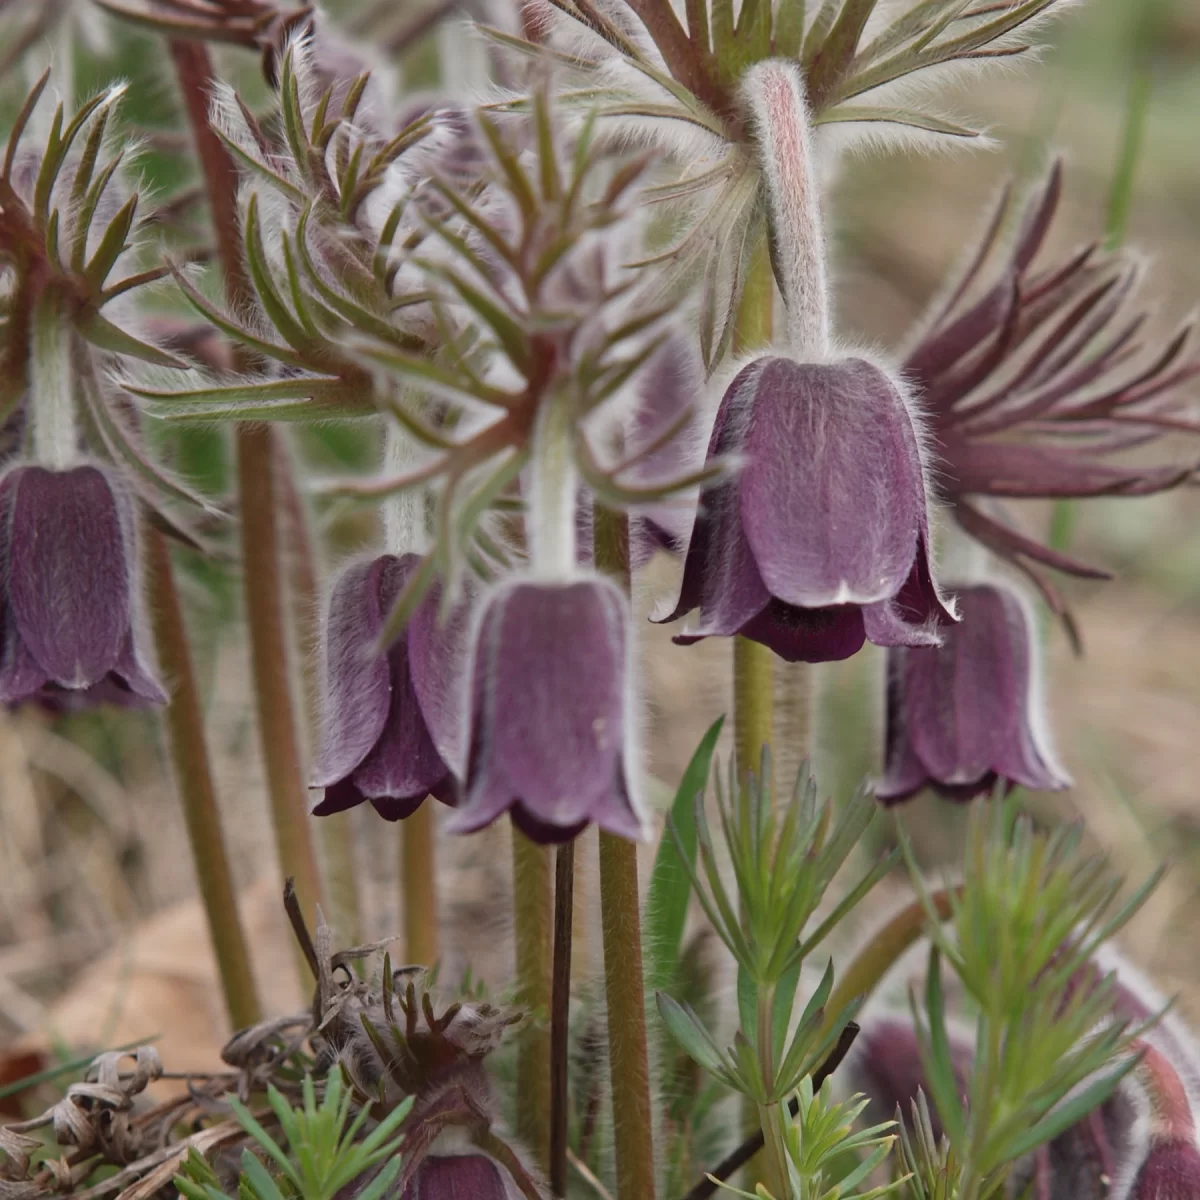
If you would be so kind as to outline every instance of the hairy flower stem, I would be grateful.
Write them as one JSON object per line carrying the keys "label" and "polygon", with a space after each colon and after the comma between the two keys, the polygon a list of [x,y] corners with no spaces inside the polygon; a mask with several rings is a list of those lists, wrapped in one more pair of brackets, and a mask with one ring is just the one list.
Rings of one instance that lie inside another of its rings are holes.
{"label": "hairy flower stem", "polygon": [[[279,546],[277,468],[273,430],[266,426],[241,426],[236,436],[245,597],[259,729],[281,873],[293,879],[304,912],[313,913],[321,898],[319,873],[307,813],[306,792],[284,630],[284,586]],[[227,296],[236,309],[248,306],[251,296],[242,256],[237,207],[238,176],[235,165],[208,123],[208,106],[215,78],[207,48],[197,41],[172,40],[169,44],[203,174]]]}
{"label": "hairy flower stem", "polygon": [[[739,774],[759,771],[763,750],[771,746],[773,738],[773,658],[770,650],[760,644],[739,636],[734,639],[734,725],[735,745]],[[772,336],[774,297],[774,280],[765,238],[753,251],[735,325],[735,351],[740,354],[760,348],[770,343]],[[805,731],[790,730],[788,735],[802,737]]]}
{"label": "hairy flower stem", "polygon": [[75,464],[78,447],[78,439],[72,363],[72,327],[63,315],[64,297],[56,296],[52,289],[43,289],[34,307],[32,323],[32,353],[30,361],[30,388],[36,402],[28,406],[32,437],[33,456],[38,463],[53,470],[63,470]]}
{"label": "hairy flower stem", "polygon": [[[748,773],[759,774],[764,751],[770,751],[774,738],[774,668],[772,652],[765,646],[739,635],[733,639],[733,687],[734,743],[738,775],[743,779]],[[765,237],[753,250],[735,325],[735,353],[743,354],[768,345],[772,341],[774,310],[774,278]],[[742,1125],[748,1131],[760,1125],[761,1116],[757,1105],[747,1100]],[[807,728],[788,730],[789,737],[795,745],[807,740]],[[803,665],[797,665],[796,671],[807,670]],[[762,1127],[764,1136],[768,1136],[765,1123]]]}
{"label": "hairy flower stem", "polygon": [[[648,1046],[647,1040],[636,844],[602,831],[598,834],[601,909],[618,1200],[655,1200],[655,1171]],[[594,520],[594,553],[597,570],[614,577],[628,594],[631,585],[627,515],[597,507]]]}
{"label": "hairy flower stem", "polygon": [[[437,844],[434,799],[428,798],[414,814],[401,823],[401,835],[399,888],[409,961],[432,967],[440,958],[440,945],[437,888]],[[391,554],[428,554],[429,548],[424,496],[415,488],[389,496],[383,507],[384,549]],[[386,470],[401,475],[413,469],[415,463],[413,442],[394,421],[386,426],[384,459]]]}
{"label": "hairy flower stem", "polygon": [[[789,1194],[788,1160],[785,1146],[781,1138],[779,1103],[757,1105],[758,1121],[763,1133],[766,1182],[771,1193],[778,1200],[786,1200]],[[756,1035],[758,1047],[759,1067],[765,1092],[769,1095],[775,1090],[775,1057],[773,1043],[773,1023],[775,987],[763,987],[758,990]]]}
{"label": "hairy flower stem", "polygon": [[144,531],[146,565],[152,601],[153,628],[157,653],[170,699],[162,717],[176,785],[182,804],[194,865],[221,981],[226,1008],[233,1030],[249,1027],[262,1018],[225,845],[204,726],[203,714],[187,639],[182,609],[174,579],[169,548],[163,533],[146,525]]}
{"label": "hairy flower stem", "polygon": [[571,970],[574,910],[575,843],[573,839],[556,849],[551,1025],[549,1181],[554,1196],[565,1197],[567,1192],[569,1091],[569,1026]]}
{"label": "hairy flower stem", "polygon": [[409,963],[433,967],[440,957],[440,948],[435,846],[436,835],[435,812],[436,801],[428,797],[412,815],[400,823],[401,851],[401,881],[406,957]]}
{"label": "hairy flower stem", "polygon": [[552,898],[550,850],[536,844],[513,826],[512,831],[513,885],[517,985],[516,1002],[535,1018],[522,1033],[517,1062],[517,1094],[520,1098],[516,1130],[543,1171],[549,1171],[550,1101],[550,1036],[544,1020],[551,1009],[552,973],[552,943],[551,926]]}
{"label": "hairy flower stem", "polygon": [[[321,595],[312,533],[304,503],[296,486],[285,442],[276,441],[279,485],[281,489],[281,518],[285,546],[292,624],[301,671],[308,748],[311,755],[321,735],[320,606]],[[331,909],[331,923],[340,938],[353,945],[363,940],[356,860],[354,813],[348,811],[326,815],[318,824],[321,863]]]}

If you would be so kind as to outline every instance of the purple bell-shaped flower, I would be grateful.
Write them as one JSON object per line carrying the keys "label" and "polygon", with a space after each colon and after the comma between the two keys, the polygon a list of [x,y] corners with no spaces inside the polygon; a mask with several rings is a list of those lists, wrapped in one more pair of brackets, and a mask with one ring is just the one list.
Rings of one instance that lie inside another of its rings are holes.
{"label": "purple bell-shaped flower", "polygon": [[510,1186],[503,1171],[493,1160],[481,1154],[431,1154],[424,1158],[415,1176],[404,1191],[402,1200],[509,1200],[520,1195],[514,1186]]}
{"label": "purple bell-shaped flower", "polygon": [[678,602],[667,621],[700,609],[699,627],[675,639],[685,644],[707,636],[738,634],[761,643],[788,661],[825,661],[849,658],[868,640],[884,646],[937,645],[939,626],[955,620],[935,586],[930,551],[927,489],[918,420],[904,389],[886,370],[865,358],[838,352],[831,337],[828,277],[818,176],[814,170],[810,120],[802,76],[793,63],[771,59],[751,67],[743,82],[743,97],[753,125],[770,220],[772,259],[786,309],[786,353],[765,353],[742,368],[725,392],[717,412],[706,458],[740,465],[740,473],[705,493],[695,519]]}
{"label": "purple bell-shaped flower", "polygon": [[666,621],[700,609],[700,627],[674,639],[684,645],[708,636],[739,634],[764,644],[787,661],[831,661],[852,656],[868,640],[883,646],[936,646],[940,627],[954,619],[934,584],[930,555],[925,480],[917,432],[904,395],[882,369],[860,358],[821,365],[772,356],[757,359],[739,373],[721,400],[707,458],[741,460],[741,474],[706,493],[695,520],[678,603]]}
{"label": "purple bell-shaped flower", "polygon": [[438,638],[436,589],[427,596],[405,633],[384,652],[377,647],[388,613],[409,578],[421,565],[420,555],[383,556],[350,565],[333,585],[324,640],[327,666],[326,723],[322,748],[313,772],[311,786],[326,789],[324,798],[313,811],[322,817],[368,801],[388,821],[410,817],[429,794],[447,803],[454,803],[454,779],[431,730],[447,712],[440,695],[455,669],[453,653]]}
{"label": "purple bell-shaped flower", "polygon": [[555,581],[515,579],[496,587],[484,604],[477,629],[471,676],[471,715],[469,753],[461,805],[451,825],[458,832],[474,831],[511,811],[513,822],[529,837],[544,844],[570,840],[590,822],[610,832],[632,838],[642,837],[643,824],[630,777],[631,709],[628,656],[630,636],[627,600],[612,582],[598,577]]}
{"label": "purple bell-shaped flower", "polygon": [[1019,595],[1008,587],[986,582],[957,590],[962,622],[945,630],[942,646],[893,650],[889,657],[886,770],[875,794],[886,803],[901,801],[929,786],[950,799],[965,800],[988,793],[999,783],[1039,790],[1062,790],[1070,781],[1051,754],[1045,734],[1031,614]]}
{"label": "purple bell-shaped flower", "polygon": [[34,699],[63,709],[114,701],[133,707],[166,702],[166,698],[144,646],[137,568],[136,523],[132,500],[108,472],[87,463],[57,471],[34,465],[15,465],[0,480],[0,701],[11,705]]}

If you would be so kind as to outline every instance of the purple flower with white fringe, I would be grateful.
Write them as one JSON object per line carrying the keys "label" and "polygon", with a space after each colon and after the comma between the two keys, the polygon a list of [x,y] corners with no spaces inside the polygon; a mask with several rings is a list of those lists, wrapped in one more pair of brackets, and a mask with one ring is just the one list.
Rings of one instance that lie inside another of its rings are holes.
{"label": "purple flower with white fringe", "polygon": [[85,464],[58,471],[34,465],[14,465],[0,481],[0,701],[11,705],[34,699],[60,708],[114,702],[134,707],[167,701],[146,649],[137,566],[134,503],[110,472]]}
{"label": "purple flower with white fringe", "polygon": [[457,660],[454,641],[464,619],[460,610],[444,626],[438,619],[439,590],[435,587],[426,595],[404,634],[384,650],[379,645],[390,610],[423,561],[417,554],[383,555],[345,568],[332,589],[324,637],[326,664],[326,722],[322,747],[310,784],[326,793],[313,812],[321,817],[367,802],[386,820],[400,820],[413,814],[429,794],[450,805],[455,799],[453,773],[442,755],[453,740],[446,695],[453,689]]}
{"label": "purple flower with white fringe", "polygon": [[999,784],[1041,790],[1061,790],[1070,782],[1049,751],[1041,702],[1034,624],[1026,603],[1013,589],[994,583],[982,583],[954,590],[962,621],[944,631],[941,646],[892,649],[889,654],[886,770],[875,792],[885,804],[905,800],[928,786],[949,799],[964,800],[990,793]]}
{"label": "purple flower with white fringe", "polygon": [[708,460],[740,459],[740,475],[707,491],[695,519],[678,604],[664,620],[673,620],[699,608],[699,627],[674,639],[684,645],[709,636],[741,635],[763,644],[788,661],[830,661],[852,656],[868,640],[880,645],[936,645],[941,627],[953,621],[952,609],[942,600],[933,578],[924,472],[917,428],[904,393],[881,368],[859,357],[826,364],[767,355],[743,368],[723,396],[708,448]]}
{"label": "purple flower with white fringe", "polygon": [[482,605],[472,656],[470,740],[462,803],[451,824],[460,833],[480,829],[507,812],[526,835],[542,843],[566,842],[592,823],[609,832],[631,838],[642,837],[643,825],[632,772],[630,633],[627,601],[615,584],[599,576],[547,581],[516,577],[499,585]]}

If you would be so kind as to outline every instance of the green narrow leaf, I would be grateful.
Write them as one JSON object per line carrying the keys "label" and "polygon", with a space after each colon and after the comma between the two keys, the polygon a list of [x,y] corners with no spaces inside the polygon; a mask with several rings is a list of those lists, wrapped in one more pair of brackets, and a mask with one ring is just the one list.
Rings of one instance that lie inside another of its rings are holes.
{"label": "green narrow leaf", "polygon": [[52,70],[47,67],[26,96],[14,120],[8,136],[2,176],[6,180],[10,180],[13,164],[20,139],[47,84]]}
{"label": "green narrow leaf", "polygon": [[80,318],[76,326],[79,333],[92,344],[104,350],[157,365],[175,368],[184,368],[187,364],[164,350],[143,341],[108,321],[98,313],[93,312]]}
{"label": "green narrow leaf", "polygon": [[863,31],[879,0],[846,0],[827,36],[813,58],[808,74],[808,97],[814,110],[820,110],[853,61]]}
{"label": "green narrow leaf", "polygon": [[1053,1110],[1050,1114],[1005,1148],[1005,1158],[1012,1161],[1036,1149],[1073,1126],[1102,1105],[1115,1091],[1122,1079],[1138,1066],[1141,1056],[1132,1056],[1130,1060],[1100,1079],[1095,1081],[1075,1096]]}
{"label": "green narrow leaf", "polygon": [[[801,963],[797,963],[784,972],[776,986],[772,1018],[772,1043],[774,1056],[777,1060],[785,1045],[800,979]],[[830,989],[832,985],[832,962],[830,962],[827,972]]]}
{"label": "green narrow leaf", "polygon": [[862,106],[839,105],[823,111],[815,117],[814,124],[818,125],[845,122],[888,123],[901,125],[947,136],[962,138],[975,138],[979,136],[979,132],[920,111]]}
{"label": "green narrow leaf", "polygon": [[298,205],[306,201],[305,193],[298,187],[249,154],[240,146],[218,128],[214,127],[213,131],[228,151],[240,165],[282,193]]}
{"label": "green narrow leaf", "polygon": [[256,1196],[261,1200],[284,1200],[283,1195],[259,1158],[248,1149],[243,1151],[241,1166],[243,1175]]}
{"label": "green narrow leaf", "polygon": [[109,223],[96,250],[87,264],[84,274],[89,285],[95,291],[99,290],[118,259],[128,246],[127,240],[135,218],[138,205],[138,197],[135,192],[126,202]]}
{"label": "green narrow leaf", "polygon": [[172,273],[177,284],[190,304],[213,325],[237,342],[262,355],[301,370],[308,369],[305,360],[289,347],[262,339],[232,319],[211,303],[176,269]]}
{"label": "green narrow leaf", "polygon": [[663,992],[657,992],[656,997],[659,1012],[671,1035],[685,1052],[703,1068],[713,1074],[723,1074],[725,1069],[723,1057],[718,1047],[695,1013],[688,1006],[680,1004]]}
{"label": "green narrow leaf", "polygon": [[743,964],[739,964],[736,983],[736,995],[740,1026],[757,1053],[758,1047],[758,1012],[757,1005],[758,995],[756,983]]}
{"label": "green narrow leaf", "polygon": [[305,328],[287,306],[275,285],[270,269],[261,235],[257,194],[252,194],[247,205],[244,233],[245,259],[254,287],[264,311],[276,331],[293,347],[301,351],[313,341]]}
{"label": "green narrow leaf", "polygon": [[691,891],[691,874],[683,864],[683,854],[694,868],[697,849],[695,818],[695,799],[705,788],[724,717],[720,717],[708,729],[691,758],[678,787],[668,818],[677,837],[664,837],[661,841],[648,886],[644,923],[647,954],[647,985],[654,992],[673,985],[677,974]]}

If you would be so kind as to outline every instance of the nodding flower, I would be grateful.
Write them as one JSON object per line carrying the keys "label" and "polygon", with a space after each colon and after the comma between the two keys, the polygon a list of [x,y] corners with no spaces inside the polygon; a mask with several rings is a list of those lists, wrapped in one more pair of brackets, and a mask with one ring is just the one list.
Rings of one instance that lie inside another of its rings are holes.
{"label": "nodding flower", "polygon": [[1070,783],[1049,748],[1042,701],[1036,643],[1037,631],[1028,606],[1015,589],[996,583],[982,583],[953,589],[962,620],[944,630],[941,646],[892,649],[888,657],[886,772],[875,793],[886,804],[908,799],[927,786],[956,801],[991,793],[998,786],[1060,791]]}
{"label": "nodding flower", "polygon": [[790,662],[846,659],[868,640],[883,646],[936,645],[939,627],[955,619],[934,581],[920,424],[904,388],[883,366],[832,347],[821,209],[811,161],[809,118],[797,73],[787,63],[767,62],[752,70],[746,84],[772,200],[774,262],[787,307],[787,350],[755,358],[736,375],[719,404],[707,458],[737,460],[741,472],[703,495],[689,544],[678,603],[665,621],[700,609],[700,627],[676,639],[685,644],[706,636],[739,634],[766,645]]}
{"label": "nodding flower", "polygon": [[149,632],[143,627],[134,502],[109,471],[87,463],[56,470],[21,463],[10,468],[0,482],[0,701],[11,705],[34,699],[63,709],[109,703],[137,706],[165,703],[166,697],[146,647]]}
{"label": "nodding flower", "polygon": [[[442,695],[456,669],[452,644],[438,629],[438,591],[428,594],[403,635],[386,649],[379,645],[388,614],[405,585],[422,564],[419,554],[384,555],[348,566],[333,585],[324,635],[326,665],[325,734],[310,784],[326,791],[313,813],[325,816],[367,802],[388,821],[409,817],[430,794],[448,804],[455,800],[454,779],[430,726],[441,731]],[[462,622],[461,613],[450,620]]]}
{"label": "nodding flower", "polygon": [[549,581],[517,577],[499,584],[483,603],[472,660],[469,752],[460,805],[451,827],[463,832],[479,829],[509,811],[516,826],[536,842],[549,843],[568,841],[590,824],[631,839],[643,837],[644,821],[636,788],[631,724],[632,698],[628,602],[616,585],[601,576]]}

